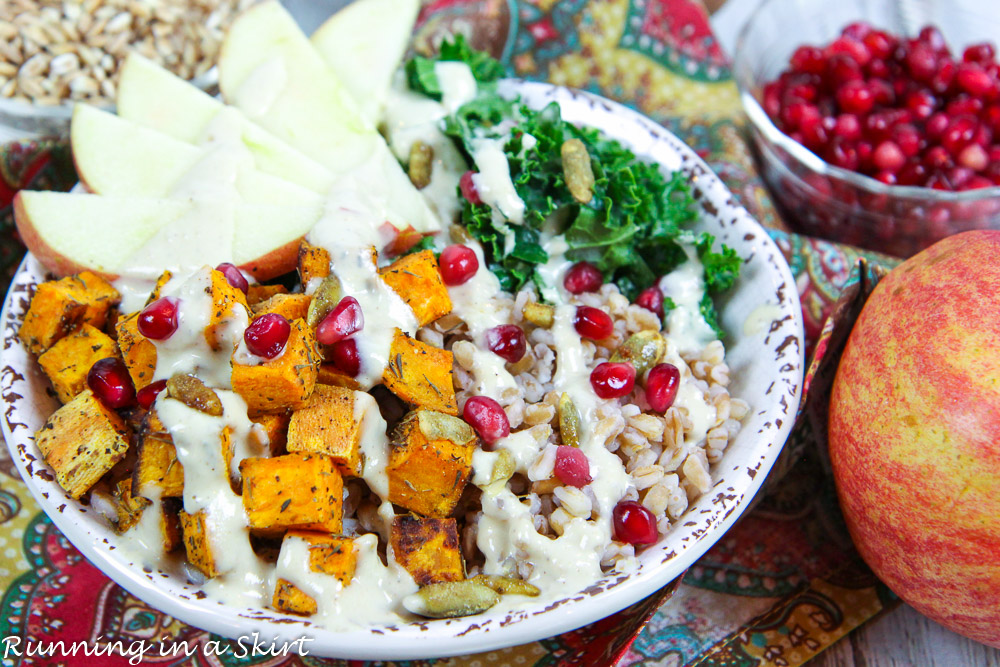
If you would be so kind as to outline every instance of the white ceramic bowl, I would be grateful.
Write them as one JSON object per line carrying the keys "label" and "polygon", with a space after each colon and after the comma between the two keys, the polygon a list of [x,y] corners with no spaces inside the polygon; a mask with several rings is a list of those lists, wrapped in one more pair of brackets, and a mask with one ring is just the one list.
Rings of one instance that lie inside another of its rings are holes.
{"label": "white ceramic bowl", "polygon": [[697,229],[708,230],[747,260],[734,289],[720,301],[721,321],[727,332],[727,360],[732,370],[731,394],[749,402],[751,409],[740,432],[713,471],[714,487],[694,504],[671,532],[639,555],[639,570],[630,576],[610,575],[570,599],[507,613],[486,613],[472,617],[370,628],[338,633],[319,628],[307,620],[262,608],[238,608],[207,599],[181,577],[169,572],[145,572],[114,549],[120,540],[95,510],[71,499],[57,485],[34,444],[32,435],[59,405],[47,391],[49,382],[17,339],[17,329],[29,303],[31,286],[44,279],[44,270],[31,255],[25,259],[7,297],[2,315],[4,346],[0,360],[0,394],[7,405],[2,431],[18,469],[40,505],[64,534],[94,564],[124,588],[156,608],[187,623],[234,639],[258,631],[261,637],[291,642],[304,635],[314,640],[305,645],[310,654],[355,659],[415,659],[466,654],[526,643],[580,627],[632,605],[676,578],[720,538],[752,500],[783,447],[798,406],[803,376],[801,313],[795,284],[781,252],[695,152],[659,125],[618,104],[588,94],[537,83],[505,82],[505,93],[519,93],[527,104],[539,108],[554,99],[561,104],[564,117],[573,123],[595,127],[670,171],[681,169],[692,179],[701,216]]}

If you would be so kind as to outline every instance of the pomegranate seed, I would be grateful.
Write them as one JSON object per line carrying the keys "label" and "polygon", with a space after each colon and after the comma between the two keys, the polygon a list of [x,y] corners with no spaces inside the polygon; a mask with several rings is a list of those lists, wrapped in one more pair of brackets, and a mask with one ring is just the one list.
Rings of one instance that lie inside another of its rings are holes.
{"label": "pomegranate seed", "polygon": [[246,329],[244,333],[244,340],[248,349],[253,354],[268,359],[273,359],[281,353],[287,342],[291,330],[288,320],[283,316],[277,313],[267,313],[255,319]]}
{"label": "pomegranate seed", "polygon": [[662,292],[658,286],[654,285],[640,292],[635,302],[635,304],[654,313],[659,317],[662,318],[664,314],[664,297]]}
{"label": "pomegranate seed", "polygon": [[826,68],[826,63],[824,55],[821,49],[811,46],[800,46],[793,54],[790,60],[791,67],[796,71],[822,75]]}
{"label": "pomegranate seed", "polygon": [[960,190],[971,190],[992,187],[994,185],[992,181],[982,176],[976,175],[969,179],[965,184],[961,186]]}
{"label": "pomegranate seed", "polygon": [[615,540],[637,546],[653,544],[658,540],[658,531],[656,519],[650,510],[636,501],[628,500],[622,500],[615,507],[613,511],[613,521]]}
{"label": "pomegranate seed", "polygon": [[355,339],[351,338],[335,343],[330,349],[329,354],[329,359],[339,371],[351,377],[356,377],[360,371],[360,357]]}
{"label": "pomegranate seed", "polygon": [[978,144],[973,144],[969,145],[962,150],[957,159],[958,164],[974,171],[982,171],[989,165],[989,157],[985,149]]}
{"label": "pomegranate seed", "polygon": [[953,162],[952,157],[946,149],[940,146],[934,146],[925,153],[923,160],[924,166],[929,170],[940,169],[952,166]]}
{"label": "pomegranate seed", "polygon": [[966,62],[985,64],[991,63],[995,57],[995,49],[991,43],[980,43],[968,46],[963,53],[963,61]]}
{"label": "pomegranate seed", "polygon": [[989,127],[995,134],[1000,134],[1000,105],[992,105],[984,110],[982,118],[984,125]]}
{"label": "pomegranate seed", "polygon": [[892,77],[892,73],[890,69],[889,63],[884,60],[872,58],[865,68],[865,70],[869,78],[872,78],[888,80]]}
{"label": "pomegranate seed", "polygon": [[977,116],[983,111],[985,105],[982,100],[967,95],[963,93],[950,100],[945,108],[945,113],[951,116],[965,115],[965,114]]}
{"label": "pomegranate seed", "polygon": [[116,357],[108,357],[95,362],[89,370],[86,380],[88,386],[95,396],[102,404],[111,409],[116,409],[130,406],[135,402],[136,396],[134,385],[124,362]]}
{"label": "pomegranate seed", "polygon": [[223,273],[229,285],[241,291],[245,294],[248,292],[249,284],[246,278],[240,270],[233,263],[222,263],[216,267],[216,270]]}
{"label": "pomegranate seed", "polygon": [[962,115],[954,118],[941,138],[941,144],[953,157],[957,157],[961,150],[972,141],[978,128],[978,124],[974,117]]}
{"label": "pomegranate seed", "polygon": [[950,90],[955,79],[957,68],[954,62],[947,60],[939,60],[937,64],[937,68],[930,81],[930,86],[932,90],[939,94],[945,94]]}
{"label": "pomegranate seed", "polygon": [[922,142],[920,133],[914,125],[909,123],[900,123],[893,128],[892,135],[894,141],[899,147],[906,157],[912,157],[918,154],[922,147]]}
{"label": "pomegranate seed", "polygon": [[875,104],[878,105],[893,105],[897,96],[894,87],[887,81],[883,79],[874,79],[867,83]]}
{"label": "pomegranate seed", "polygon": [[902,168],[906,161],[906,157],[898,144],[890,140],[886,140],[879,144],[875,149],[873,156],[873,163],[877,169],[893,173]]}
{"label": "pomegranate seed", "polygon": [[594,369],[590,376],[590,383],[598,397],[607,399],[618,398],[628,395],[633,390],[636,374],[635,369],[631,364],[623,362],[603,362]]}
{"label": "pomegranate seed", "polygon": [[922,44],[917,44],[914,48],[910,49],[906,56],[906,64],[912,77],[919,81],[930,81],[937,70],[937,58],[933,50],[927,46]]}
{"label": "pomegranate seed", "polygon": [[525,334],[522,328],[513,324],[505,324],[488,329],[485,334],[486,345],[493,353],[504,359],[509,363],[516,363],[524,357],[527,347]]}
{"label": "pomegranate seed", "polygon": [[865,66],[871,58],[871,53],[863,42],[857,40],[851,37],[842,36],[831,43],[827,49],[827,53],[830,55],[842,54],[850,57],[860,66]]}
{"label": "pomegranate seed", "polygon": [[897,42],[888,33],[878,30],[873,30],[863,37],[862,41],[869,51],[873,59],[871,64],[875,62],[883,62],[890,57],[896,46]]}
{"label": "pomegranate seed", "polygon": [[906,98],[906,106],[916,118],[923,119],[929,118],[934,111],[937,101],[933,94],[926,90],[918,90],[910,93]]}
{"label": "pomegranate seed", "polygon": [[557,479],[565,485],[581,488],[592,482],[588,457],[577,447],[561,445],[557,447],[554,468],[554,473]]}
{"label": "pomegranate seed", "polygon": [[918,161],[909,162],[897,173],[897,184],[904,185],[912,186],[923,185],[927,177],[927,169]]}
{"label": "pomegranate seed", "polygon": [[898,183],[896,175],[894,172],[882,170],[874,174],[874,178],[879,181],[887,185],[895,185]]}
{"label": "pomegranate seed", "polygon": [[929,117],[925,126],[925,131],[928,141],[935,142],[940,140],[950,123],[950,118],[946,113],[938,112]]}
{"label": "pomegranate seed", "polygon": [[607,313],[600,309],[588,306],[578,306],[574,318],[574,328],[582,337],[594,340],[602,340],[614,334],[614,324],[612,318]]}
{"label": "pomegranate seed", "polygon": [[662,363],[655,366],[649,371],[646,381],[646,398],[652,410],[658,413],[664,413],[674,404],[680,383],[680,372],[677,367],[669,363]]}
{"label": "pomegranate seed", "polygon": [[778,82],[772,82],[765,86],[763,92],[763,105],[765,110],[769,117],[774,118],[779,117],[781,109],[781,84]]}
{"label": "pomegranate seed", "polygon": [[473,176],[475,172],[468,170],[460,177],[459,184],[460,191],[463,197],[473,205],[480,205],[483,203],[480,197],[473,181]]}
{"label": "pomegranate seed", "polygon": [[155,401],[157,396],[165,389],[167,380],[159,380],[148,385],[137,392],[136,397],[138,404],[145,409],[150,409]]}
{"label": "pomegranate seed", "polygon": [[325,345],[331,345],[349,337],[364,329],[364,317],[362,309],[357,299],[351,296],[347,296],[342,298],[335,308],[323,318],[316,330],[316,340]]}
{"label": "pomegranate seed", "polygon": [[827,75],[828,83],[835,87],[850,81],[863,79],[863,74],[857,62],[849,56],[841,54],[833,55],[828,61],[827,66]]}
{"label": "pomegranate seed", "polygon": [[958,87],[974,96],[985,96],[991,89],[994,83],[990,76],[977,63],[964,63],[958,67],[955,75],[955,79]]}
{"label": "pomegranate seed", "polygon": [[858,169],[859,163],[858,153],[855,147],[846,141],[836,139],[832,144],[825,158],[832,164],[838,167],[854,171]]}
{"label": "pomegranate seed", "polygon": [[152,340],[164,340],[170,337],[178,328],[178,314],[179,300],[171,297],[161,297],[144,308],[138,317],[137,328],[142,335]]}
{"label": "pomegranate seed", "polygon": [[472,396],[467,400],[463,410],[463,418],[476,432],[486,445],[492,445],[510,434],[510,426],[508,418],[502,407],[494,399],[484,396]]}
{"label": "pomegranate seed", "polygon": [[849,24],[843,28],[841,35],[855,40],[862,40],[874,31],[871,25],[863,21],[859,21]]}
{"label": "pomegranate seed", "polygon": [[974,175],[973,171],[965,167],[957,166],[947,170],[946,177],[953,189],[957,189],[965,185]]}
{"label": "pomegranate seed", "polygon": [[936,52],[947,52],[946,44],[943,35],[936,27],[928,25],[922,28],[918,35],[918,39]]}
{"label": "pomegranate seed", "polygon": [[564,277],[563,286],[570,294],[578,294],[598,291],[604,282],[601,272],[592,264],[588,262],[582,261],[571,266]]}
{"label": "pomegranate seed", "polygon": [[439,263],[439,269],[444,283],[449,286],[457,286],[465,283],[472,278],[479,269],[479,261],[474,251],[469,247],[462,245],[453,245],[444,249],[440,256]]}
{"label": "pomegranate seed", "polygon": [[834,131],[835,135],[841,139],[853,141],[861,138],[862,134],[860,122],[857,115],[853,114],[844,113],[839,115],[836,119]]}

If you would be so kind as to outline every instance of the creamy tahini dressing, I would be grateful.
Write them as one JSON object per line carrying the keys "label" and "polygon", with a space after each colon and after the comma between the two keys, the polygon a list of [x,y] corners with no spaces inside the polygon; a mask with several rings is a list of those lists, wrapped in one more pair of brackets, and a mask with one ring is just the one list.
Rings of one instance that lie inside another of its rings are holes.
{"label": "creamy tahini dressing", "polygon": [[667,316],[667,332],[677,345],[681,354],[696,354],[710,342],[716,339],[715,333],[701,315],[699,304],[705,293],[704,268],[693,249],[684,246],[688,259],[673,271],[662,278],[659,285],[665,296],[673,300],[677,307],[670,311]]}

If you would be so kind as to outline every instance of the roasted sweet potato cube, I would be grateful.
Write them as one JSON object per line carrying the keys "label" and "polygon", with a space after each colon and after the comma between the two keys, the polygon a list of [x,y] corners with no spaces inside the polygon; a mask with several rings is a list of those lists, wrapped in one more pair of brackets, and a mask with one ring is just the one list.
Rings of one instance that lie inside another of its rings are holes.
{"label": "roasted sweet potato cube", "polygon": [[253,307],[253,313],[255,317],[268,313],[278,313],[290,321],[296,319],[306,319],[312,296],[304,294],[276,294],[265,301],[260,302]]}
{"label": "roasted sweet potato cube", "polygon": [[205,328],[205,335],[206,341],[212,349],[217,351],[222,349],[223,343],[220,334],[220,330],[227,326],[236,309],[240,308],[249,313],[245,295],[241,290],[230,285],[223,273],[214,269],[210,273],[211,281],[212,310],[209,321]]}
{"label": "roasted sweet potato cube", "polygon": [[390,347],[389,360],[383,374],[383,382],[392,392],[409,404],[454,415],[459,413],[453,385],[453,356],[451,352],[413,339],[397,328]]}
{"label": "roasted sweet potato cube", "polygon": [[327,250],[319,246],[315,246],[303,239],[300,244],[298,258],[298,271],[301,283],[306,286],[313,278],[323,278],[330,274],[330,255]]}
{"label": "roasted sweet potato cube", "polygon": [[[144,418],[138,436],[136,465],[133,474],[132,489],[139,495],[157,497],[179,497],[183,496],[184,480],[183,465],[178,461],[172,438],[154,410],[150,410]],[[151,489],[158,488],[158,492]]]}
{"label": "roasted sweet potato cube", "polygon": [[115,485],[114,491],[115,505],[118,519],[114,529],[120,534],[126,532],[138,522],[143,512],[151,503],[148,499],[140,496],[134,496],[131,491],[132,478],[124,478]]}
{"label": "roasted sweet potato cube", "polygon": [[[353,549],[353,539],[304,531],[287,531],[282,544],[282,551],[291,549],[308,551],[309,568],[313,571],[333,576],[344,586],[351,584],[356,568],[356,554]],[[290,582],[278,577],[272,603],[273,607],[281,611],[303,615],[311,615],[318,610],[314,599]],[[291,554],[296,558],[301,554]]]}
{"label": "roasted sweet potato cube", "polygon": [[252,307],[259,303],[267,300],[277,294],[288,294],[288,289],[282,285],[267,285],[253,284],[248,287],[246,298],[248,306]]}
{"label": "roasted sweet potato cube", "polygon": [[321,363],[318,370],[317,383],[322,384],[341,387],[354,390],[360,390],[362,385],[354,378],[347,375],[341,371],[333,364],[325,363]]}
{"label": "roasted sweet potato cube", "polygon": [[290,420],[290,415],[286,413],[275,414],[259,415],[251,419],[254,423],[260,425],[268,440],[268,448],[271,456],[275,457],[286,453],[287,434]]}
{"label": "roasted sweet potato cube", "polygon": [[387,284],[409,305],[421,327],[452,311],[452,303],[439,271],[438,263],[432,251],[425,250],[400,257],[388,266],[379,271],[382,280]]}
{"label": "roasted sweet potato cube", "polygon": [[182,500],[179,498],[165,498],[160,501],[162,505],[162,512],[160,525],[163,547],[165,553],[170,553],[181,547],[183,540],[183,536],[180,518],[180,513],[182,510]]}
{"label": "roasted sweet potato cube", "polygon": [[75,282],[71,277],[56,281],[46,282],[38,285],[19,331],[19,337],[30,352],[38,355],[45,351],[57,341],[79,326],[87,312],[88,304],[79,297]]}
{"label": "roasted sweet potato cube", "polygon": [[280,356],[257,365],[243,365],[234,358],[232,364],[232,386],[234,391],[241,395],[248,405],[248,412],[251,417],[263,414],[285,412],[303,407],[311,394],[315,385],[320,357],[314,334],[301,319],[290,321],[291,331],[284,351]]}
{"label": "roasted sweet potato cube", "polygon": [[391,438],[388,464],[386,470],[389,481],[389,501],[421,515],[442,518],[449,516],[457,504],[471,473],[472,458],[475,447],[475,433],[469,425],[456,417],[428,410],[410,412],[396,427]]}
{"label": "roasted sweet potato cube", "polygon": [[157,361],[157,353],[154,344],[140,333],[138,329],[138,312],[119,320],[116,327],[118,346],[130,375],[137,390],[141,389],[151,383],[155,373]]}
{"label": "roasted sweet potato cube", "polygon": [[100,359],[119,356],[116,344],[108,335],[88,324],[82,324],[76,331],[58,341],[38,358],[38,363],[49,378],[61,402],[66,404],[85,388],[87,375],[92,365]]}
{"label": "roasted sweet potato cube", "polygon": [[216,557],[213,551],[204,509],[192,515],[182,510],[179,513],[182,535],[188,562],[207,577],[212,578],[219,574]]}
{"label": "roasted sweet potato cube", "polygon": [[339,533],[342,529],[343,481],[331,458],[320,454],[295,453],[272,458],[250,458],[242,460],[239,467],[243,481],[243,501],[251,529],[264,534],[277,534],[289,529],[317,530],[330,533]]}
{"label": "roasted sweet potato cube", "polygon": [[88,305],[83,321],[98,329],[102,329],[106,323],[108,314],[112,308],[120,303],[121,297],[118,291],[108,282],[99,276],[89,271],[84,271],[74,276],[78,283],[82,299]]}
{"label": "roasted sweet potato cube", "polygon": [[158,278],[146,301],[146,305],[148,305],[160,298],[163,287],[172,279],[173,275],[171,271],[165,270]]}
{"label": "roasted sweet potato cube", "polygon": [[360,476],[362,464],[359,445],[361,425],[355,416],[355,391],[345,388],[317,384],[309,400],[304,407],[292,413],[288,427],[287,448],[288,452],[313,452],[329,455],[343,475],[353,477]]}
{"label": "roasted sweet potato cube", "polygon": [[456,520],[452,518],[447,519],[418,517],[411,515],[394,516],[390,533],[390,543],[395,560],[411,575],[416,583],[421,586],[429,584],[463,580],[465,576],[464,562],[461,553]]}
{"label": "roasted sweet potato cube", "polygon": [[45,424],[35,435],[35,441],[47,464],[54,469],[58,483],[74,498],[79,498],[123,457],[128,448],[130,435],[127,426],[119,415],[102,404],[87,388],[54,413]]}

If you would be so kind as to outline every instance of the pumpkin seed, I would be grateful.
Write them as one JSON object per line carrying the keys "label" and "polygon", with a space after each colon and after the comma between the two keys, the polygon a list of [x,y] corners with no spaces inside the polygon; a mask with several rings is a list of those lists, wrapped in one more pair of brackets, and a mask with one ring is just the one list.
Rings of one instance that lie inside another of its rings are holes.
{"label": "pumpkin seed", "polygon": [[498,593],[505,595],[507,594],[524,595],[534,597],[540,595],[540,590],[535,586],[518,578],[496,575],[478,575],[470,580],[484,585]]}
{"label": "pumpkin seed", "polygon": [[167,396],[178,400],[187,406],[202,413],[217,417],[222,416],[223,412],[223,405],[215,391],[207,386],[197,377],[187,374],[178,374],[168,379],[166,386]]}
{"label": "pumpkin seed", "polygon": [[637,375],[641,375],[657,364],[666,355],[666,342],[660,333],[652,330],[645,330],[632,335],[615,351],[611,358],[612,362],[629,362],[635,367]]}
{"label": "pumpkin seed", "polygon": [[595,181],[589,154],[585,146],[581,140],[574,138],[564,142],[561,147],[562,166],[566,183],[569,190],[574,199],[580,203],[587,204],[593,197],[593,188]]}
{"label": "pumpkin seed", "polygon": [[568,446],[579,447],[580,426],[581,422],[579,412],[568,393],[563,392],[559,399],[558,406],[560,436],[563,444]]}
{"label": "pumpkin seed", "polygon": [[498,456],[494,463],[489,483],[485,486],[492,487],[494,484],[499,485],[505,485],[507,481],[511,478],[516,470],[516,461],[507,449],[501,449],[497,452]]}
{"label": "pumpkin seed", "polygon": [[418,592],[404,598],[403,606],[412,613],[429,618],[448,618],[474,615],[487,610],[499,602],[500,596],[492,588],[472,580],[430,584],[422,587]]}
{"label": "pumpkin seed", "polygon": [[423,142],[418,140],[412,144],[409,152],[408,175],[413,186],[419,190],[424,188],[430,183],[432,172],[434,153],[433,148]]}
{"label": "pumpkin seed", "polygon": [[307,314],[307,323],[309,327],[316,327],[336,306],[340,301],[343,295],[342,284],[337,276],[331,272],[322,281],[313,294]]}
{"label": "pumpkin seed", "polygon": [[537,326],[544,328],[549,328],[554,324],[555,308],[550,305],[533,302],[527,302],[523,308],[523,317],[529,322]]}
{"label": "pumpkin seed", "polygon": [[476,435],[473,429],[464,421],[456,417],[430,410],[420,410],[417,414],[419,429],[428,441],[447,440],[458,445],[468,444],[474,440]]}

